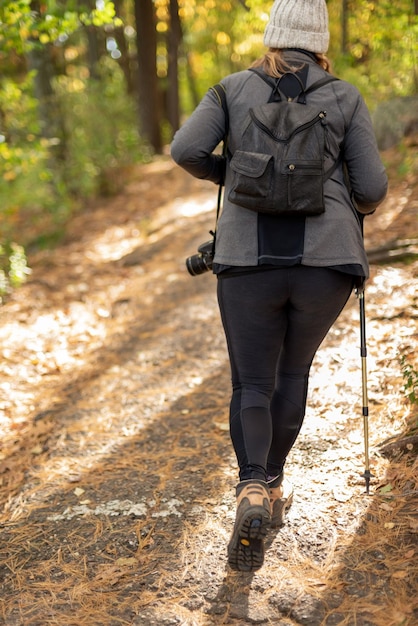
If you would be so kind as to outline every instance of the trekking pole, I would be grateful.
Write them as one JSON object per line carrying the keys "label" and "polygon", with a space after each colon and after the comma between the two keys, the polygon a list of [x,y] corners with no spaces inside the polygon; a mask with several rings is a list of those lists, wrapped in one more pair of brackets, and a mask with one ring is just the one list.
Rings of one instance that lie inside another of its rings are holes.
{"label": "trekking pole", "polygon": [[373,476],[370,471],[369,458],[369,442],[368,413],[367,374],[367,363],[366,326],[365,303],[365,299],[364,284],[356,290],[359,301],[360,325],[360,346],[362,377],[362,410],[363,418],[364,440],[365,462],[365,470],[363,476],[366,483],[366,493],[369,495],[370,481]]}

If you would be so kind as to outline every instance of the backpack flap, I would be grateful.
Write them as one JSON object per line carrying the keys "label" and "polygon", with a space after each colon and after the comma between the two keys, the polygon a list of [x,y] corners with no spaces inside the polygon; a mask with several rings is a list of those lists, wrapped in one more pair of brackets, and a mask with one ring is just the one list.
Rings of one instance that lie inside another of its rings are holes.
{"label": "backpack flap", "polygon": [[268,154],[249,152],[237,150],[234,155],[230,163],[230,167],[233,174],[235,183],[229,195],[230,201],[252,209],[254,205],[258,205],[262,198],[264,202],[268,198],[272,177],[274,172],[273,167],[273,156]]}

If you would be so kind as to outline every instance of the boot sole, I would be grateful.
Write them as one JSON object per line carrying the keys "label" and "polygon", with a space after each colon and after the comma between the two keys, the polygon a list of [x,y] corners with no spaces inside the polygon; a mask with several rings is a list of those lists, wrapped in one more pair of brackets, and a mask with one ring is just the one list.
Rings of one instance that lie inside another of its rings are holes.
{"label": "boot sole", "polygon": [[264,539],[270,525],[270,515],[263,506],[249,506],[243,513],[241,519],[237,519],[235,525],[233,534],[228,547],[228,562],[231,569],[243,572],[250,572],[255,571],[263,565],[264,559]]}

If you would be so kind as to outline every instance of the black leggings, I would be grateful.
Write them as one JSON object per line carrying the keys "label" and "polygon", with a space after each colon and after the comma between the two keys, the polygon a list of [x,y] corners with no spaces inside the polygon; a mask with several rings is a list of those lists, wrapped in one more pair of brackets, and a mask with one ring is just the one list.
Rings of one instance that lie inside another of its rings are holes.
{"label": "black leggings", "polygon": [[266,480],[266,476],[276,476],[282,472],[286,458],[300,431],[304,419],[307,395],[309,370],[316,351],[349,298],[353,284],[352,276],[326,268],[300,266],[253,272],[241,275],[229,275],[218,279],[218,300],[229,352],[233,389],[230,407],[230,432],[239,467],[240,480],[255,478]]}

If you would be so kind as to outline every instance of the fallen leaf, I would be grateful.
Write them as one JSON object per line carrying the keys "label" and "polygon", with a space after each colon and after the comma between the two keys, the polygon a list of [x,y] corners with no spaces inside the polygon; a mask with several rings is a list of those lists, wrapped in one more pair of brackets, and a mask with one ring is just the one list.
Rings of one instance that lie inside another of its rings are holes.
{"label": "fallen leaf", "polygon": [[220,430],[225,431],[229,431],[229,423],[226,422],[224,423],[215,422],[215,426]]}
{"label": "fallen leaf", "polygon": [[408,577],[408,572],[404,570],[397,570],[399,571],[395,571],[392,575],[393,578],[399,579],[403,579]]}
{"label": "fallen leaf", "polygon": [[387,484],[379,489],[379,493],[383,494],[388,493],[390,493],[392,490],[392,486],[391,484]]}
{"label": "fallen leaf", "polygon": [[82,495],[85,491],[85,490],[79,487],[75,488],[73,493],[78,497]]}
{"label": "fallen leaf", "polygon": [[393,529],[395,527],[395,523],[391,522],[388,522],[384,524],[384,527],[388,529]]}
{"label": "fallen leaf", "polygon": [[81,475],[79,474],[73,474],[68,476],[68,480],[71,484],[72,483],[80,482],[81,478]]}
{"label": "fallen leaf", "polygon": [[379,509],[380,508],[386,511],[393,511],[393,506],[387,503],[383,503],[379,505]]}
{"label": "fallen leaf", "polygon": [[122,558],[118,558],[115,562],[115,565],[125,567],[133,567],[137,565],[138,563],[137,559],[134,557],[120,557]]}

